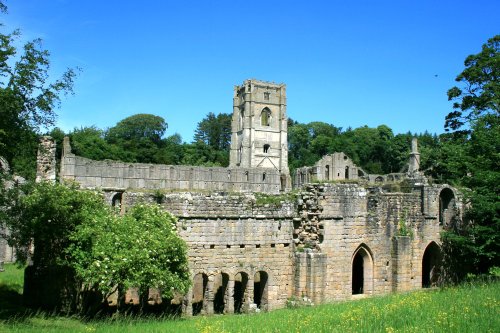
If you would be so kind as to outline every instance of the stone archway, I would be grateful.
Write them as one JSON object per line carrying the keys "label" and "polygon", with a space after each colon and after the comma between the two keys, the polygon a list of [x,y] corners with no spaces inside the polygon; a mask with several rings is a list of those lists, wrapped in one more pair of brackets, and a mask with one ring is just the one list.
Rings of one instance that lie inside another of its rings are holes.
{"label": "stone archway", "polygon": [[352,277],[351,290],[353,295],[364,294],[371,294],[373,290],[373,262],[372,257],[369,250],[365,245],[361,245],[354,253],[352,260]]}
{"label": "stone archway", "polygon": [[200,314],[206,313],[205,307],[206,309],[206,298],[208,286],[208,276],[204,273],[199,273],[195,275],[193,280],[192,295],[192,312],[193,316]]}
{"label": "stone archway", "polygon": [[268,274],[264,271],[257,271],[254,276],[254,302],[259,309],[266,309],[268,302]]}
{"label": "stone archway", "polygon": [[221,273],[216,275],[214,282],[213,288],[214,294],[214,313],[219,314],[224,314],[227,310],[226,306],[227,304],[229,275],[225,273]]}
{"label": "stone archway", "polygon": [[441,264],[442,256],[441,250],[439,246],[435,242],[431,242],[426,248],[423,255],[422,260],[422,288],[428,288],[432,287],[437,286],[439,280]]}
{"label": "stone archway", "polygon": [[245,300],[246,300],[248,284],[248,275],[244,272],[240,272],[235,275],[234,280],[234,292],[233,296],[234,300],[234,313],[240,313],[244,312]]}

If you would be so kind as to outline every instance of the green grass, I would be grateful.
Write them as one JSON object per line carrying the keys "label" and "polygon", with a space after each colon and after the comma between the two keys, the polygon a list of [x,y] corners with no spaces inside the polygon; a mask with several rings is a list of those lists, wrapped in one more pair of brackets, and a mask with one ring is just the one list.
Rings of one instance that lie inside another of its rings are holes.
{"label": "green grass", "polygon": [[[230,315],[171,320],[167,318],[160,319],[142,318],[124,318],[95,321],[84,321],[77,318],[52,316],[41,313],[33,313],[23,316],[16,316],[0,319],[0,332],[157,332],[322,332],[500,332],[500,281],[485,283],[477,282],[453,288],[426,290],[409,293],[385,296],[297,309],[284,309],[262,314],[246,315]],[[14,281],[0,273],[0,285],[5,285],[7,280]]]}

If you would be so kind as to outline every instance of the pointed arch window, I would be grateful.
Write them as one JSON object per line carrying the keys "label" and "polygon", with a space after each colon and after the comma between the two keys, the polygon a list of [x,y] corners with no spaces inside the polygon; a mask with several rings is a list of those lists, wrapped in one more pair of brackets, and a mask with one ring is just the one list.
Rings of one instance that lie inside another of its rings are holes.
{"label": "pointed arch window", "polygon": [[263,109],[261,113],[261,125],[264,126],[270,126],[271,120],[271,110],[267,107]]}

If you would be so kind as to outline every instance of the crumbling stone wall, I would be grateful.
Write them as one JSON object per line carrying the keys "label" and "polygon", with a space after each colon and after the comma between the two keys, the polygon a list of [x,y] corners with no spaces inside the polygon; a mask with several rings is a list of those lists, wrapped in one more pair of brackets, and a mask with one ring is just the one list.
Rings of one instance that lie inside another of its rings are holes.
{"label": "crumbling stone wall", "polygon": [[40,142],[37,157],[37,163],[36,182],[39,182],[43,180],[55,182],[56,178],[56,143],[51,137],[47,136],[40,137]]}
{"label": "crumbling stone wall", "polygon": [[67,152],[63,157],[60,178],[66,180],[76,181],[84,188],[118,189],[122,191],[129,188],[151,190],[187,190],[222,191],[247,191],[279,194],[282,189],[281,175],[277,170],[264,168],[256,169],[212,167],[179,166],[133,163],[127,163],[109,160],[103,161],[96,161],[81,157]]}
{"label": "crumbling stone wall", "polygon": [[237,275],[242,273],[249,278],[245,285],[246,291],[243,307],[246,312],[255,304],[255,294],[254,287],[259,284],[255,280],[258,272],[265,272],[267,279],[264,294],[259,309],[268,310],[283,307],[292,292],[294,259],[292,233],[292,218],[295,213],[294,202],[284,202],[280,204],[257,204],[254,194],[181,192],[164,194],[160,197],[151,193],[139,192],[126,192],[123,204],[129,206],[142,201],[153,201],[160,202],[164,208],[178,217],[178,229],[181,237],[187,242],[189,249],[189,261],[193,279],[199,274],[205,274],[208,280],[205,294],[201,300],[194,295],[196,286],[186,295],[184,302],[184,310],[187,315],[193,314],[193,303],[203,302],[203,313],[210,314],[217,310],[216,294],[220,286],[221,275],[226,275],[228,279],[225,292],[224,302],[217,307],[225,313],[235,312],[235,284]]}
{"label": "crumbling stone wall", "polygon": [[[382,294],[394,291],[403,291],[422,288],[422,260],[427,247],[432,243],[440,244],[440,232],[442,228],[436,215],[423,214],[425,205],[435,206],[435,204],[426,202],[435,196],[429,194],[438,192],[444,186],[434,187],[422,187],[410,193],[386,193],[380,187],[366,188],[357,184],[315,184],[306,186],[298,197],[299,216],[294,219],[294,241],[300,251],[296,259],[296,283],[294,292],[296,296],[308,296],[319,301],[348,299],[360,295]],[[352,289],[356,279],[355,259],[358,254],[363,258],[362,273],[363,287],[356,292]]]}
{"label": "crumbling stone wall", "polygon": [[291,296],[304,297],[316,303],[415,289],[430,285],[436,280],[439,257],[440,232],[447,224],[459,219],[462,209],[458,192],[446,185],[430,185],[416,172],[419,177],[399,174],[398,183],[370,184],[367,179],[346,183],[304,184],[299,188],[295,198],[289,195],[276,205],[276,200],[259,202],[256,192],[278,193],[280,189],[279,173],[270,170],[267,179],[271,183],[262,183],[258,176],[267,169],[213,168],[136,164],[108,161],[93,161],[70,154],[69,142],[65,142],[65,152],[61,166],[61,178],[76,180],[84,188],[102,188],[107,201],[124,211],[135,203],[142,201],[156,202],[178,217],[178,232],[188,245],[190,268],[194,285],[187,295],[182,296],[182,310],[187,315],[267,310],[283,307]]}

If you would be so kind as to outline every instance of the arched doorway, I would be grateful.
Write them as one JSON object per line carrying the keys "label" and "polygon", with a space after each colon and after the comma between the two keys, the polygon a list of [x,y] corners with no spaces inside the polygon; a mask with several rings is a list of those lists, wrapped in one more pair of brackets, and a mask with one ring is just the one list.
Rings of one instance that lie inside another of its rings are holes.
{"label": "arched doorway", "polygon": [[452,222],[455,216],[455,197],[453,191],[449,188],[445,188],[440,192],[439,199],[439,221],[441,225],[449,226]]}
{"label": "arched doorway", "polygon": [[426,248],[422,260],[422,288],[428,288],[433,287],[437,285],[439,280],[439,274],[441,266],[441,261],[442,257],[440,248],[435,242],[431,242]]}
{"label": "arched doorway", "polygon": [[122,200],[123,194],[122,192],[118,192],[114,194],[111,201],[112,207],[116,207],[119,210],[121,210]]}
{"label": "arched doorway", "polygon": [[371,294],[373,287],[373,264],[372,257],[369,250],[366,246],[362,245],[355,251],[352,260],[352,295],[363,294]]}
{"label": "arched doorway", "polygon": [[195,275],[193,280],[192,307],[192,312],[194,316],[204,312],[206,304],[205,300],[206,298],[206,294],[208,286],[208,276],[204,273],[199,273]]}
{"label": "arched doorway", "polygon": [[225,273],[221,273],[216,275],[214,282],[214,312],[217,314],[223,314],[227,303],[227,287],[229,279],[229,275]]}
{"label": "arched doorway", "polygon": [[257,306],[257,308],[261,309],[265,309],[268,301],[267,297],[268,283],[268,274],[264,271],[260,271],[254,274],[254,302]]}
{"label": "arched doorway", "polygon": [[235,275],[234,282],[234,312],[237,313],[242,313],[244,304],[245,302],[247,292],[248,276],[245,272],[240,272]]}

